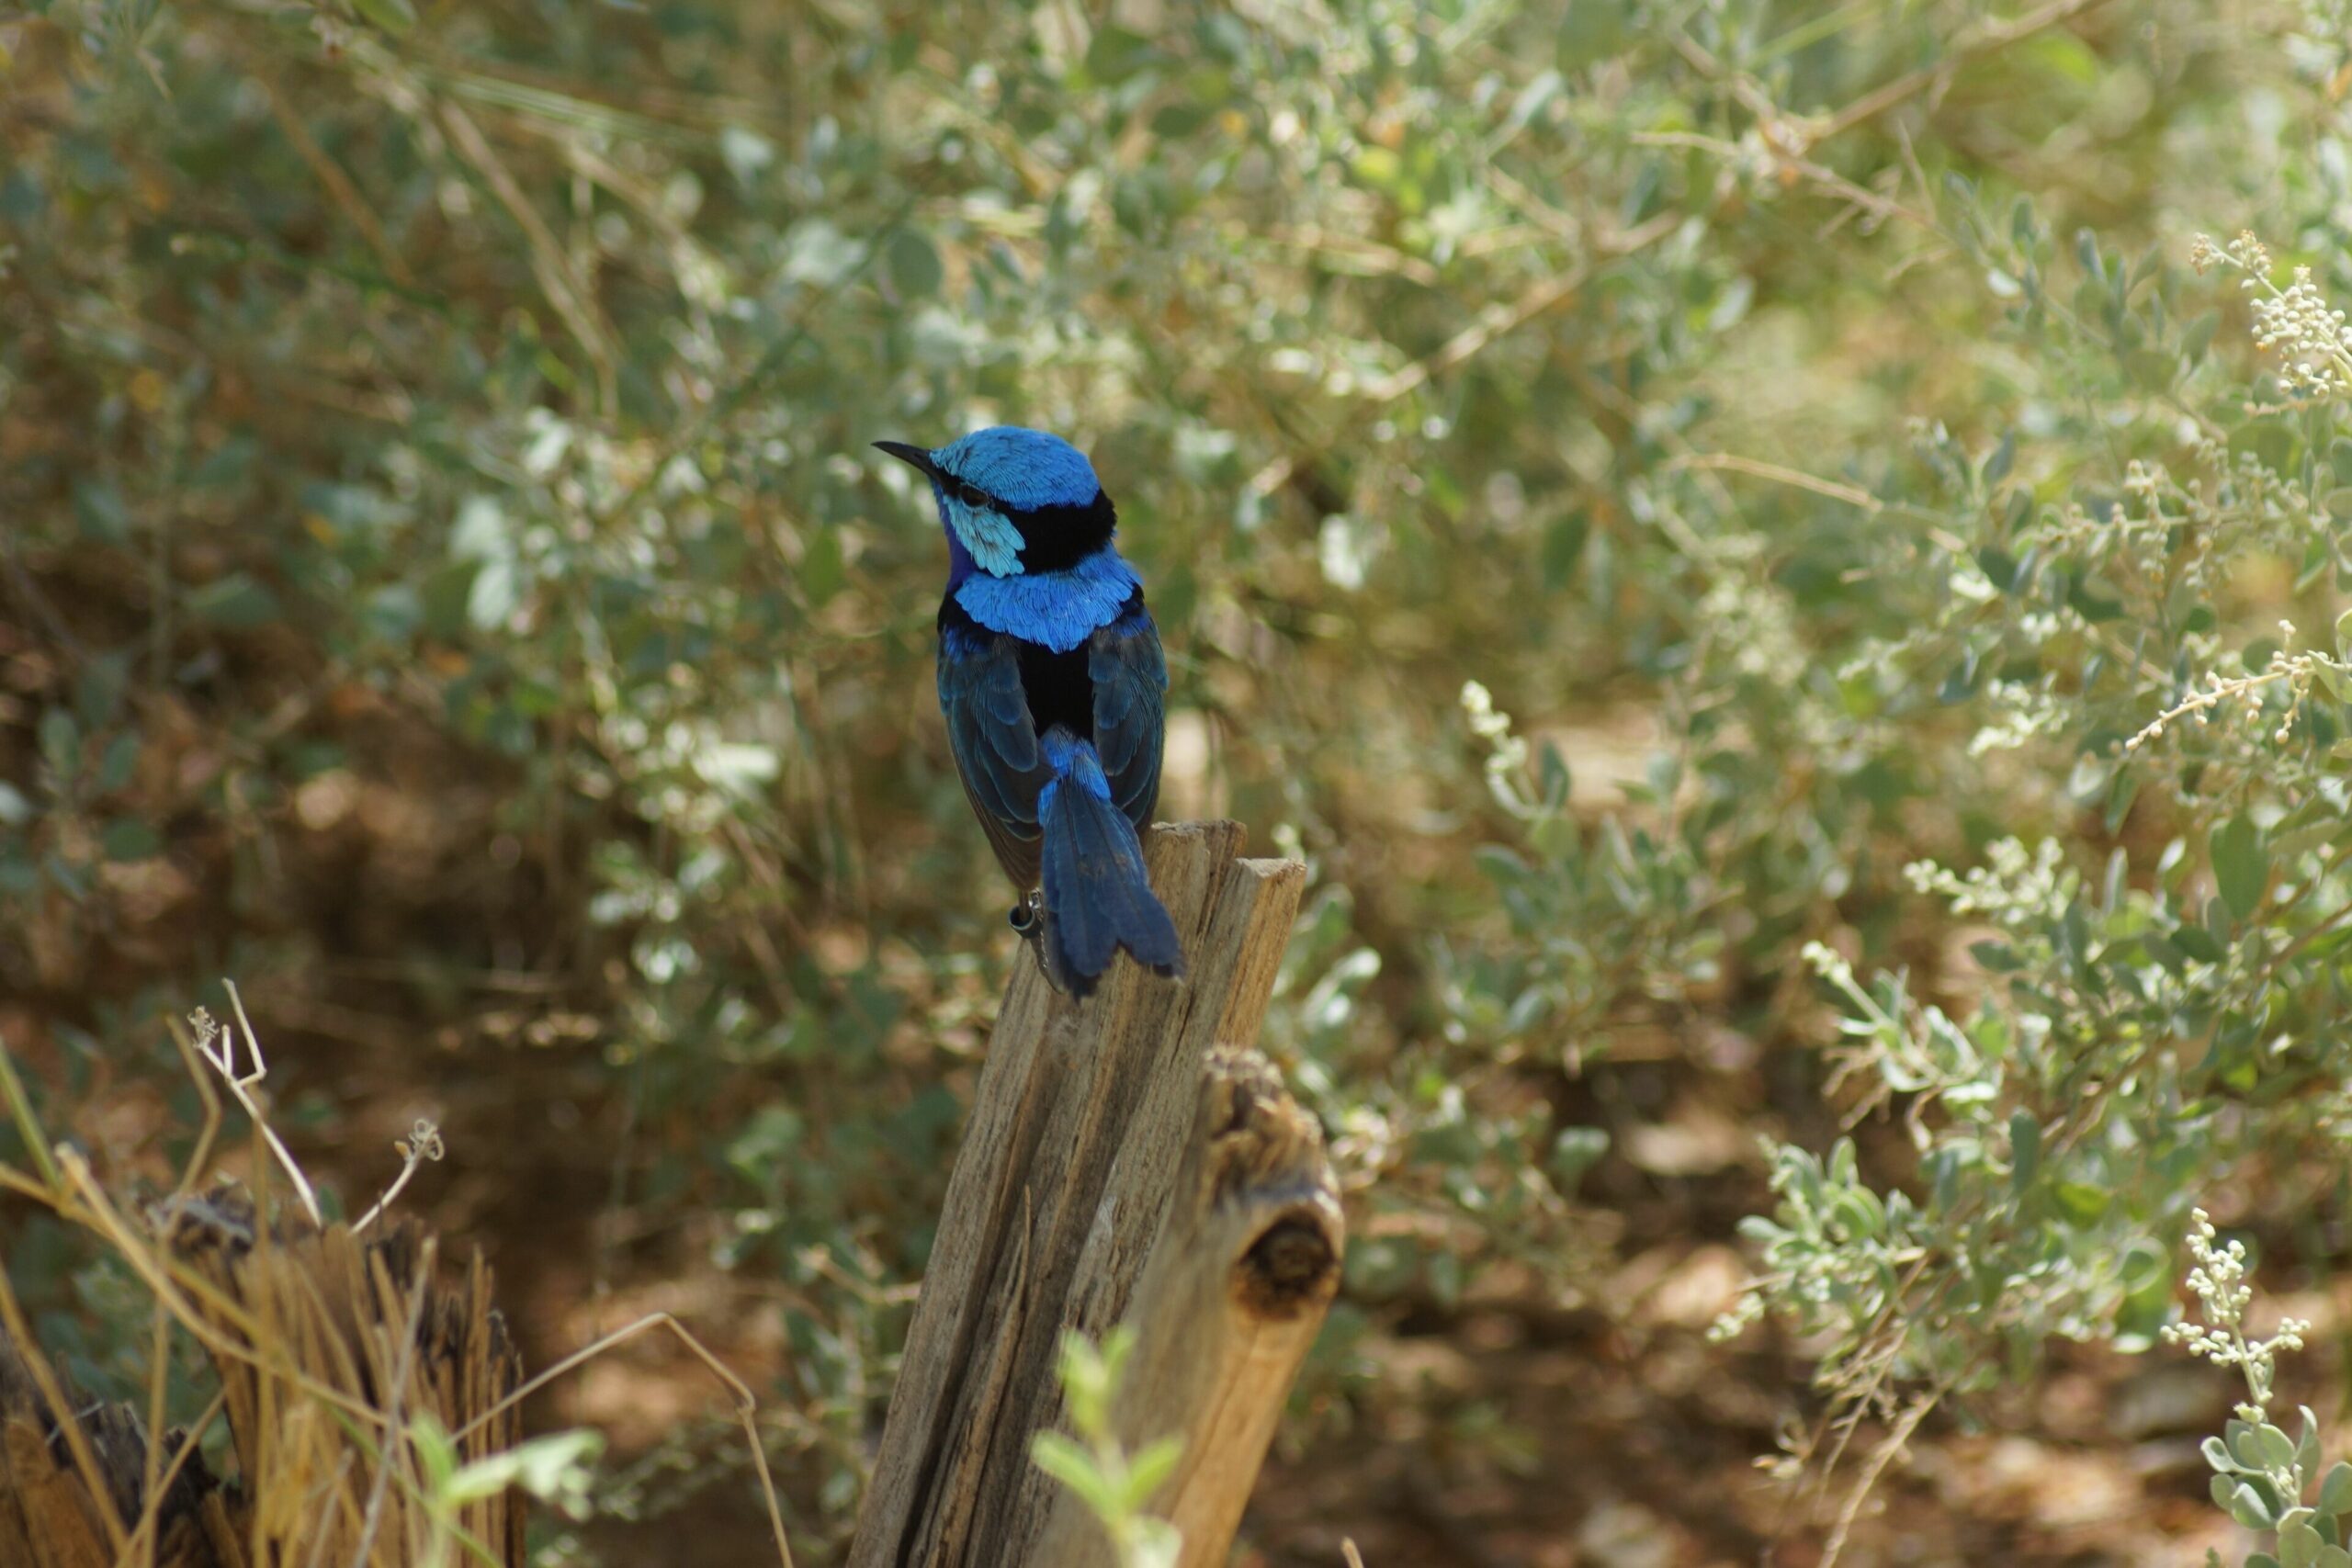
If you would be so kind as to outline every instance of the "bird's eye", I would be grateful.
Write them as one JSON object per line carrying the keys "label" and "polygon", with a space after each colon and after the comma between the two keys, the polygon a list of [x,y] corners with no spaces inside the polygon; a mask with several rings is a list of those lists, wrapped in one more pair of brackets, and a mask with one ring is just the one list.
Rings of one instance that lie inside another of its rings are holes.
{"label": "bird's eye", "polygon": [[989,497],[977,487],[967,482],[959,482],[956,491],[958,499],[968,506],[976,508],[988,508],[990,504]]}

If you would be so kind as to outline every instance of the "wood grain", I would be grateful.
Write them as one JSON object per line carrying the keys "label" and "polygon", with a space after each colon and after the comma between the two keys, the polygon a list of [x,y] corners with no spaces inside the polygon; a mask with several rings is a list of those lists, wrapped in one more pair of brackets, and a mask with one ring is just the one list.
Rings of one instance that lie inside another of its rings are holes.
{"label": "wood grain", "polygon": [[1058,1491],[1028,1460],[1029,1438],[1059,1419],[1055,1353],[1065,1327],[1099,1337],[1125,1316],[1193,1134],[1205,1065],[1214,1043],[1256,1039],[1296,909],[1306,871],[1295,862],[1241,859],[1243,829],[1224,821],[1156,826],[1146,847],[1153,883],[1183,940],[1190,977],[1169,982],[1121,959],[1091,998],[1078,1004],[1054,991],[1023,954],[1009,985],[950,1183],[850,1562],[853,1568],[993,1568],[1035,1562]]}
{"label": "wood grain", "polygon": [[[1149,1506],[1183,1537],[1178,1568],[1222,1568],[1293,1382],[1339,1286],[1345,1231],[1338,1191],[1317,1123],[1295,1103],[1273,1067],[1253,1049],[1220,1045],[1205,1065],[1193,1126],[1167,1218],[1135,1293],[1131,1318],[1137,1338],[1113,1409],[1114,1432],[1130,1455],[1159,1438],[1176,1435],[1183,1444],[1177,1469]],[[1067,1491],[1057,1497],[1034,1562],[1059,1568],[1116,1568],[1110,1540],[1080,1502]]]}

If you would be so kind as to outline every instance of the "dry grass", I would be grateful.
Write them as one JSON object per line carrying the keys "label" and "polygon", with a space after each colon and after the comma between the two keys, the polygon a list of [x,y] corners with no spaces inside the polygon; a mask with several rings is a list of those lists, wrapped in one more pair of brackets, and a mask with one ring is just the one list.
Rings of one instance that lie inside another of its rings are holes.
{"label": "dry grass", "polygon": [[[206,1109],[197,1144],[170,1196],[133,1215],[105,1191],[78,1151],[46,1137],[4,1042],[0,1043],[0,1095],[28,1154],[29,1170],[0,1163],[0,1188],[42,1205],[121,1259],[152,1293],[154,1313],[145,1412],[81,1400],[40,1353],[15,1292],[0,1279],[0,1560],[71,1568],[348,1564],[357,1568],[438,1568],[459,1562],[510,1568],[524,1562],[526,1492],[580,1494],[588,1443],[573,1436],[522,1442],[521,1399],[615,1345],[657,1326],[676,1334],[728,1390],[758,1468],[780,1562],[792,1563],[748,1388],[667,1313],[645,1317],[525,1382],[481,1260],[445,1280],[438,1241],[420,1218],[385,1213],[418,1161],[439,1156],[438,1134],[422,1124],[401,1148],[403,1169],[358,1223],[324,1224],[311,1184],[268,1125],[259,1045],[232,987],[251,1070],[239,1073],[232,1040],[201,1012],[173,1032]],[[164,1390],[173,1327],[189,1334],[209,1356],[219,1390],[193,1427],[166,1429]],[[254,1187],[199,1186],[220,1138],[224,1108],[215,1077],[249,1116]],[[225,1416],[237,1483],[213,1476],[198,1450],[207,1429]],[[273,1174],[288,1183],[290,1201],[273,1201]]]}

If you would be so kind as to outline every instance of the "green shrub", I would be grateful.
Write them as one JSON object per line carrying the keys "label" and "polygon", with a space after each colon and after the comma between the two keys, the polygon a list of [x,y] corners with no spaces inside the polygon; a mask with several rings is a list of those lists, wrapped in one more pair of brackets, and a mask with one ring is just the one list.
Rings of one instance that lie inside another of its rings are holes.
{"label": "green shrub", "polygon": [[[940,541],[869,442],[1014,420],[1077,438],[1109,479],[1172,656],[1171,812],[1234,814],[1316,877],[1267,1032],[1329,1129],[1361,1240],[1301,1405],[1331,1421],[1398,1394],[1370,1377],[1384,1326],[1501,1294],[1603,1310],[1637,1135],[1701,1089],[1771,1140],[1737,1185],[1759,1269],[1732,1325],[1774,1311],[1817,1351],[1835,1420],[1922,1414],[2032,1371],[2051,1337],[2144,1347],[2173,1314],[2167,1241],[2220,1186],[2309,1210],[2347,1123],[2338,1033],[2352,945],[2343,601],[2352,573],[2352,465],[2343,344],[2344,33],[2316,4],[2266,37],[2189,0],[2041,6],[1462,0],[1236,7],[775,7],[688,0],[641,7],[45,1],[0,35],[0,991],[64,1107],[178,1076],[160,1029],[225,973],[288,1009],[274,1041],[357,995],[394,1044],[357,1054],[378,1084],[461,1071],[486,1100],[533,1106],[554,1061],[589,1121],[527,1136],[587,1145],[649,1245],[625,1266],[784,1292],[787,1472],[833,1535],[849,1520],[1004,962],[1001,891],[927,705]],[[28,1232],[8,1259],[42,1311],[74,1306],[64,1248]],[[314,1070],[288,1133],[334,1142]]]}

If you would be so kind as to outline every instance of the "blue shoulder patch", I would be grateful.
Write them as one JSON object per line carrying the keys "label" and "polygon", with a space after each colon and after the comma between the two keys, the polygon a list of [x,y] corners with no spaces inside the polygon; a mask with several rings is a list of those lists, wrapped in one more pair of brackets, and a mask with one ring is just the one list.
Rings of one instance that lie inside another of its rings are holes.
{"label": "blue shoulder patch", "polygon": [[1057,653],[1069,652],[1098,629],[1114,621],[1140,581],[1131,567],[1108,547],[1063,571],[1008,577],[974,575],[953,591],[956,603],[978,624],[989,629],[1038,643]]}

